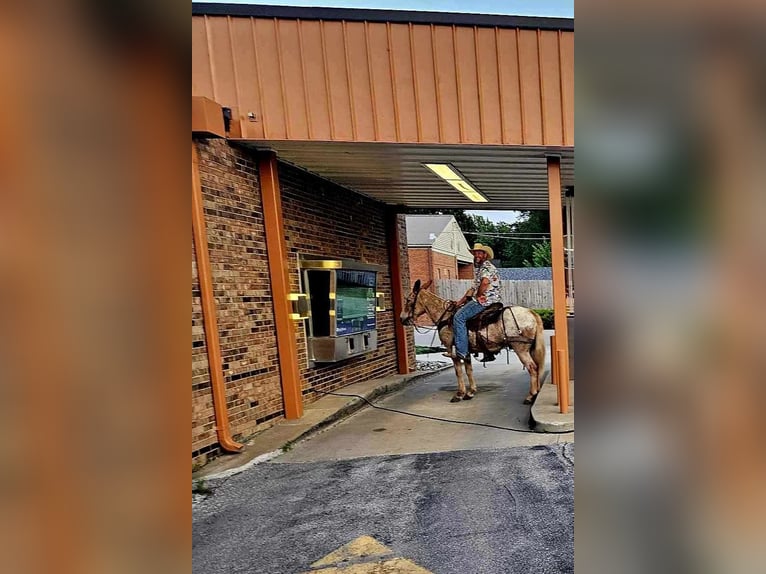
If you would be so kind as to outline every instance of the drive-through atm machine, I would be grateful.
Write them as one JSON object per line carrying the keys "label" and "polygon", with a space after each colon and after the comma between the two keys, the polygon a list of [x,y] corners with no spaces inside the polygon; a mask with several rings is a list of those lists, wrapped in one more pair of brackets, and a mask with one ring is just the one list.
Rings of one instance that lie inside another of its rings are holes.
{"label": "drive-through atm machine", "polygon": [[377,336],[376,313],[382,310],[382,294],[377,291],[377,274],[384,271],[385,267],[343,259],[318,259],[304,256],[300,258],[302,286],[309,304],[308,329],[309,359],[318,363],[332,363],[368,353],[377,349]]}

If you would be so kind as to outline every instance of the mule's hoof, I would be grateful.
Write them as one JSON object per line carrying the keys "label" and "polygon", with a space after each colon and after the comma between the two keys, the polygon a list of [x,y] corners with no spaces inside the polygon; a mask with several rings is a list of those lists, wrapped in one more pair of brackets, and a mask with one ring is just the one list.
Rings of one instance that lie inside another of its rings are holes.
{"label": "mule's hoof", "polygon": [[535,401],[537,397],[537,393],[534,395],[533,395],[526,397],[523,404],[528,405],[533,404]]}
{"label": "mule's hoof", "polygon": [[463,398],[463,400],[471,400],[476,395],[472,394],[466,394]]}
{"label": "mule's hoof", "polygon": [[461,397],[457,396],[453,396],[450,401],[450,402],[454,403],[459,402],[461,401]]}

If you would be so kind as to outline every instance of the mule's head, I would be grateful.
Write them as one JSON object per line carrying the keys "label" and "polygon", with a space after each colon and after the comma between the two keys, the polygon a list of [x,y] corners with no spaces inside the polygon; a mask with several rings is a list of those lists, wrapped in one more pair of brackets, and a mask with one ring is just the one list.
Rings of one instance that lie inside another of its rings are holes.
{"label": "mule's head", "polygon": [[420,292],[426,290],[431,285],[432,281],[429,281],[425,284],[421,286],[421,281],[417,280],[414,285],[412,291],[405,300],[403,310],[400,316],[401,324],[408,326],[413,325],[415,320],[426,312],[426,308],[422,298],[418,296]]}

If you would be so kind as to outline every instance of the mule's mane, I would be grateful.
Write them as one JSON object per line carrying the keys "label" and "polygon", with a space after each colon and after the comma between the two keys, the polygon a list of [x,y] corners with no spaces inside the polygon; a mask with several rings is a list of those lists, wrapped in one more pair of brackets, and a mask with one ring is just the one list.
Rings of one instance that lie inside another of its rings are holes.
{"label": "mule's mane", "polygon": [[432,298],[438,300],[438,302],[444,303],[445,302],[449,300],[440,297],[434,293],[426,289],[422,289],[420,292],[420,296],[425,295],[423,294],[427,295]]}
{"label": "mule's mane", "polygon": [[[431,320],[435,324],[441,319],[447,316],[451,315],[451,313],[447,311],[447,306],[448,300],[440,297],[434,293],[426,289],[422,289],[417,293],[424,305],[427,314]],[[435,308],[438,304],[439,309]]]}

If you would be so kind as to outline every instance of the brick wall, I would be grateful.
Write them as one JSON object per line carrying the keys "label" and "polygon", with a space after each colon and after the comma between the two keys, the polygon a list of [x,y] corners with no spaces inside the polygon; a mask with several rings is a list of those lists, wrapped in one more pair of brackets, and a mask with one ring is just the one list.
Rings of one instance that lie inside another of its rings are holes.
{"label": "brick wall", "polygon": [[458,278],[458,269],[456,257],[436,252],[428,248],[410,248],[408,256],[409,258],[409,269],[410,275],[414,280],[419,279],[424,283],[429,280],[444,279],[454,279]]}
{"label": "brick wall", "polygon": [[[239,440],[252,434],[262,425],[283,415],[281,387],[273,322],[273,314],[267,265],[261,200],[255,159],[249,153],[233,148],[221,140],[198,141],[201,180],[222,358],[222,367],[226,383],[227,408],[233,437]],[[198,367],[193,372],[193,417],[192,446],[193,460],[218,452],[214,420],[201,312],[198,296],[193,297],[193,362]],[[193,296],[196,281],[193,277]]]}
{"label": "brick wall", "polygon": [[[408,263],[409,273],[413,284],[415,280],[420,279],[421,283],[425,283],[433,278],[432,274],[430,258],[431,251],[430,248],[409,248],[408,253],[409,265]],[[409,286],[411,290],[412,285]]]}
{"label": "brick wall", "polygon": [[203,455],[213,447],[216,441],[216,434],[214,428],[214,420],[209,369],[204,333],[203,321],[195,252],[195,248],[192,241],[192,422],[192,451],[199,451],[198,456]]}
{"label": "brick wall", "polygon": [[[198,144],[202,190],[215,295],[228,409],[232,433],[236,440],[242,440],[282,418],[284,414],[256,158],[249,152],[234,148],[222,140],[199,140]],[[389,268],[385,223],[385,206],[285,164],[280,164],[279,173],[292,290],[299,290],[298,253],[347,258],[379,264]],[[306,333],[302,323],[297,324],[296,335],[304,405],[322,396],[315,390],[333,390],[352,383],[397,373],[397,366],[390,273],[379,273],[378,290],[386,294],[386,311],[378,314],[378,351],[333,365],[310,368],[307,361]],[[192,462],[201,463],[218,452],[197,274],[193,250],[192,257]],[[404,216],[399,216],[400,253],[406,276],[406,227]],[[408,332],[408,350],[411,369],[415,363],[413,334],[411,328]],[[403,277],[406,291],[409,278]]]}
{"label": "brick wall", "polygon": [[474,280],[474,269],[473,264],[458,264],[458,279],[465,279]]}
{"label": "brick wall", "polygon": [[[340,187],[286,164],[280,164],[279,172],[286,240],[290,259],[290,280],[294,290],[299,290],[299,276],[297,262],[299,254],[336,258],[347,258],[384,266],[388,271],[389,261],[385,224],[386,206]],[[320,397],[316,390],[329,391],[353,383],[398,373],[397,367],[393,304],[391,300],[391,281],[390,272],[378,273],[378,290],[386,294],[386,311],[377,314],[378,349],[373,352],[335,364],[308,366],[306,328],[300,324],[296,334],[301,372],[301,389],[306,401],[311,401]],[[400,239],[406,242],[406,232],[400,229]]]}
{"label": "brick wall", "polygon": [[[410,248],[408,253],[409,261],[409,270],[412,280],[420,279],[423,284],[430,280],[445,279],[456,279],[458,271],[456,257],[436,252],[429,248]],[[422,315],[417,321],[418,326],[429,326],[434,324],[426,315]],[[435,288],[432,286],[430,290],[435,292]],[[410,284],[408,291],[412,288]]]}
{"label": "brick wall", "polygon": [[435,279],[457,279],[457,266],[456,257],[432,251],[432,277]]}

